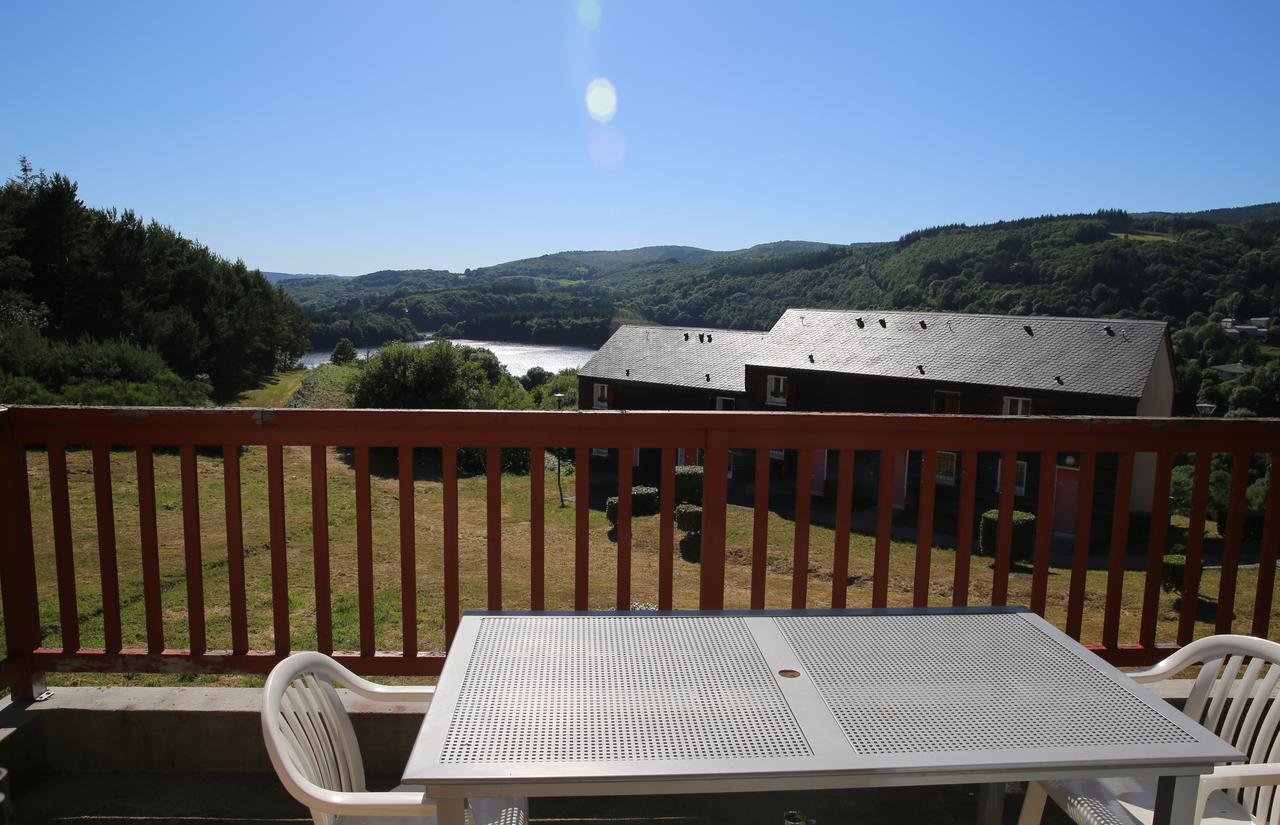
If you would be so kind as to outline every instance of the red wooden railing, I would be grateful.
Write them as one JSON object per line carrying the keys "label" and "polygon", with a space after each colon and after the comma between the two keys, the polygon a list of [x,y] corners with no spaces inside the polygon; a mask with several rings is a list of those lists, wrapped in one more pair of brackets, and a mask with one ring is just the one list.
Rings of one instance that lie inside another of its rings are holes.
{"label": "red wooden railing", "polygon": [[[948,603],[962,606],[969,600],[978,453],[998,453],[1010,469],[1020,454],[1041,454],[1037,513],[1052,514],[1057,452],[1080,454],[1078,514],[1068,588],[1064,628],[1079,639],[1085,613],[1094,485],[1099,455],[1114,454],[1118,466],[1099,653],[1117,664],[1139,664],[1161,658],[1169,648],[1157,643],[1162,561],[1169,518],[1168,490],[1175,453],[1196,455],[1184,593],[1199,594],[1212,453],[1231,454],[1232,470],[1215,630],[1271,633],[1275,566],[1280,534],[1280,491],[1268,489],[1252,616],[1235,616],[1249,458],[1260,453],[1274,465],[1280,454],[1280,420],[1087,419],[747,412],[515,412],[105,409],[0,407],[0,578],[8,656],[0,667],[0,682],[20,698],[32,695],[45,671],[182,672],[264,672],[293,649],[289,604],[283,447],[310,447],[311,568],[316,647],[334,653],[327,447],[351,448],[354,457],[359,650],[336,655],[356,672],[372,675],[436,674],[444,652],[421,650],[416,621],[421,610],[442,612],[446,645],[460,616],[458,448],[479,447],[486,451],[486,550],[483,574],[488,609],[545,609],[547,553],[573,553],[573,608],[586,609],[590,602],[589,461],[592,447],[661,449],[657,601],[661,610],[673,607],[674,479],[676,448],[704,450],[703,531],[697,604],[708,611],[725,608],[727,481],[730,451],[754,451],[756,480],[750,554],[750,608],[766,607],[770,449],[798,450],[790,607],[846,607],[855,453],[879,452],[881,467],[890,467],[901,450],[922,453],[911,604],[929,605],[935,529],[935,452],[956,450],[962,458],[956,523],[955,571]],[[398,461],[401,651],[377,650],[370,467],[371,448],[394,448]],[[250,650],[240,457],[241,446],[266,447],[273,650]],[[197,447],[222,446],[231,649],[208,650]],[[81,640],[68,485],[67,448],[91,450],[98,566],[104,647],[87,650]],[[170,648],[162,603],[154,451],[177,446],[179,455],[188,644]],[[499,449],[532,449],[528,598],[517,603],[503,593],[502,484]],[[418,601],[412,449],[442,449],[442,600],[436,605]],[[1142,590],[1141,620],[1136,638],[1120,638],[1120,615],[1127,539],[1129,482],[1138,453],[1156,455],[1154,510]],[[838,450],[831,599],[809,593],[810,450]],[[37,583],[28,461],[47,459],[59,640],[49,645],[41,624]],[[577,457],[574,547],[546,547],[542,460],[549,447],[572,449]],[[124,447],[133,451],[137,481],[139,558],[118,555],[110,456]],[[889,604],[893,473],[879,474],[870,604],[877,608]],[[989,601],[1003,605],[1009,597],[1015,472],[1003,472],[999,489],[999,522]],[[122,646],[120,569],[137,564],[144,584],[145,649]],[[627,610],[633,596],[631,500],[620,497],[615,604]],[[1045,614],[1053,518],[1038,518],[1028,607]],[[1197,600],[1184,598],[1175,641],[1184,645],[1195,632]],[[631,487],[631,463],[622,460],[616,483]]]}

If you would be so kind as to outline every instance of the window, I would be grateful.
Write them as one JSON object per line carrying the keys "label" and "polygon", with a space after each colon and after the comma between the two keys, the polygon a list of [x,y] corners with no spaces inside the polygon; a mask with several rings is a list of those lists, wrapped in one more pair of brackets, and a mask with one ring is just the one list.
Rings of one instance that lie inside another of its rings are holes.
{"label": "window", "polygon": [[936,414],[955,414],[959,412],[959,403],[960,395],[958,392],[940,391],[935,391],[933,395],[933,412]]}
{"label": "window", "polygon": [[[1027,462],[1023,461],[1016,461],[1015,495],[1025,495],[1026,491]],[[999,492],[1001,483],[1002,459],[997,463],[997,470],[996,491]]]}
{"label": "window", "polygon": [[1027,398],[1010,396],[1003,397],[1003,415],[1026,416],[1031,415],[1031,399]]}
{"label": "window", "polygon": [[736,399],[729,397],[716,397],[715,402],[715,409],[719,411],[732,411],[736,409]]}
{"label": "window", "polygon": [[939,451],[936,455],[936,472],[935,476],[937,484],[952,486],[956,485],[958,462],[956,452]]}
{"label": "window", "polygon": [[777,406],[786,406],[787,402],[787,376],[769,375],[767,381],[766,404]]}
{"label": "window", "polygon": [[593,406],[596,409],[609,409],[609,400],[608,385],[603,383],[594,383]]}

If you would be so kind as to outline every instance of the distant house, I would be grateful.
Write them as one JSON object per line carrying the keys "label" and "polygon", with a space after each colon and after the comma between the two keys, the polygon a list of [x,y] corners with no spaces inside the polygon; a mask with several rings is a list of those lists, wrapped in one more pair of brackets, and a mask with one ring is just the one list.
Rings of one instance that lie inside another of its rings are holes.
{"label": "distant house", "polygon": [[[685,328],[623,326],[579,372],[581,406],[614,409],[736,409],[1006,415],[1170,416],[1174,381],[1166,323],[1150,321],[906,312],[789,309],[767,333]],[[1055,474],[1055,532],[1073,532],[1079,457],[1060,453]],[[937,456],[938,507],[943,511],[953,506],[964,444]],[[920,456],[903,453],[895,460],[895,507],[911,507],[919,484]],[[1155,456],[1137,456],[1130,508],[1142,512],[1150,510]],[[1016,507],[1032,509],[1038,495],[1038,454],[1017,462]],[[980,507],[998,500],[999,456],[981,455],[976,472]],[[836,472],[837,452],[817,451],[809,484],[814,495],[821,495]],[[873,490],[879,469],[876,455],[855,461],[856,488]],[[751,455],[733,455],[730,470],[735,482],[748,483],[754,467]],[[1095,501],[1109,509],[1107,475],[1115,466],[1099,460]],[[794,472],[794,454],[775,450],[774,458],[784,464],[782,478]],[[645,464],[637,450],[632,463]]]}
{"label": "distant house", "polygon": [[1270,319],[1265,317],[1250,318],[1248,323],[1243,323],[1231,318],[1224,318],[1221,322],[1224,332],[1229,338],[1241,340],[1260,339],[1266,340]]}
{"label": "distant house", "polygon": [[1238,361],[1233,363],[1214,365],[1210,365],[1209,368],[1217,372],[1226,380],[1236,379],[1252,370],[1253,366]]}

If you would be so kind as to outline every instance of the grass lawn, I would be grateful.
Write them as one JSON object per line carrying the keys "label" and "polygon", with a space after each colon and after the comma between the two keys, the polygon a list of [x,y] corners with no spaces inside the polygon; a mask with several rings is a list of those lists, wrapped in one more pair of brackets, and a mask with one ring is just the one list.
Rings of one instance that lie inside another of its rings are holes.
{"label": "grass lawn", "polygon": [[300,369],[276,374],[262,387],[242,393],[232,406],[251,407],[284,407],[307,376],[308,370]]}
{"label": "grass lawn", "polygon": [[[308,450],[286,447],[284,454],[288,570],[293,648],[308,649],[315,641]],[[354,473],[337,450],[330,449],[327,457],[335,648],[351,651],[358,647],[355,547]],[[273,648],[265,449],[249,448],[242,457],[242,498],[251,649]],[[188,645],[179,465],[177,455],[156,454],[155,469],[166,647],[182,648]],[[221,459],[198,458],[202,550],[208,646],[212,651],[231,647]],[[88,451],[72,451],[68,463],[78,603],[83,646],[101,647],[103,638],[91,461]],[[442,486],[436,481],[415,483],[419,644],[424,651],[443,649]],[[376,638],[380,650],[401,649],[397,481],[373,476],[372,489]],[[115,452],[111,455],[125,647],[145,647],[135,465],[132,452]],[[502,480],[503,604],[515,610],[529,605],[529,478],[509,475]],[[60,643],[47,461],[43,453],[31,452],[29,459],[38,589],[46,646]],[[459,482],[462,610],[484,609],[486,588],[485,479],[472,477]],[[574,532],[573,507],[558,507],[554,470],[545,483],[546,543],[547,609],[569,609],[572,605]],[[726,608],[749,606],[752,511],[728,507]],[[616,550],[602,512],[591,512],[590,608],[612,609],[615,602]],[[793,523],[773,513],[769,520],[768,607],[790,606]],[[658,517],[634,520],[632,601],[657,602]],[[830,605],[834,532],[814,524],[810,532],[809,605]],[[255,684],[251,676],[51,675],[54,684]],[[850,562],[849,607],[870,606],[873,541],[871,536],[854,535]],[[915,543],[893,543],[888,597],[892,606],[911,605]],[[1106,570],[1088,572],[1083,641],[1100,642]],[[949,548],[933,548],[930,604],[949,605],[956,556]],[[1125,575],[1121,641],[1137,641],[1144,574],[1132,572]],[[676,555],[674,581],[676,608],[696,608],[699,568]],[[1247,567],[1239,571],[1235,628],[1249,629],[1258,571]],[[1064,623],[1069,570],[1052,569],[1049,577],[1048,618]],[[990,603],[991,559],[975,556],[971,563],[970,603]],[[1176,627],[1175,594],[1161,593],[1159,639],[1172,642]],[[1009,586],[1010,604],[1028,603],[1031,569],[1015,567]],[[1200,591],[1211,600],[1218,594],[1219,570],[1206,569]],[[1196,635],[1212,633],[1211,623],[1197,624]],[[1273,611],[1272,636],[1280,630]]]}

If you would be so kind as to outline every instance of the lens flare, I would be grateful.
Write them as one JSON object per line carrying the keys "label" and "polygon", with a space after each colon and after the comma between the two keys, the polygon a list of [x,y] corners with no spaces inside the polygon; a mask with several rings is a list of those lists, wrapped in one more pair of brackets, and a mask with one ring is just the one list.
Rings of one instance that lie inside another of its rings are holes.
{"label": "lens flare", "polygon": [[600,25],[602,14],[602,8],[597,0],[581,0],[577,9],[577,15],[580,22],[586,30],[595,30]]}
{"label": "lens flare", "polygon": [[593,119],[601,123],[607,123],[615,116],[617,107],[617,95],[614,85],[608,80],[604,78],[595,78],[588,84],[585,97],[588,112]]}

